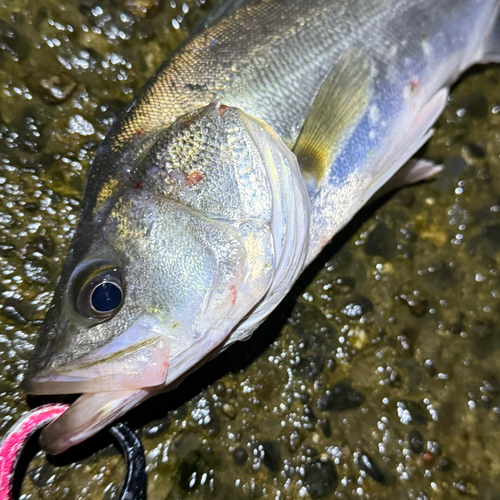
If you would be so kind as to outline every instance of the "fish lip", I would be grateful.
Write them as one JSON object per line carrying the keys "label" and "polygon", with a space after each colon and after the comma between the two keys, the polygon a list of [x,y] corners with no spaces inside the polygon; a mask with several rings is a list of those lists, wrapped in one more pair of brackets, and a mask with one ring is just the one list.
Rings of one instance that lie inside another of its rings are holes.
{"label": "fish lip", "polygon": [[79,444],[106,427],[110,424],[146,399],[160,391],[163,387],[156,387],[126,391],[118,391],[106,393],[93,393],[83,394],[58,418],[43,429],[39,441],[41,446],[48,454],[55,455],[62,453],[73,446]]}
{"label": "fish lip", "polygon": [[61,367],[45,369],[26,378],[22,386],[27,394],[48,395],[82,394],[65,413],[43,430],[40,439],[43,448],[51,454],[58,454],[92,436],[137,405],[162,389],[165,385],[168,371],[170,354],[170,344],[168,336],[155,323],[142,321],[134,324],[118,337],[95,352],[87,355],[73,363]]}
{"label": "fish lip", "polygon": [[165,384],[168,370],[170,353],[170,341],[165,333],[150,325],[134,324],[122,334],[110,343],[74,362],[60,367],[52,367],[33,374],[28,374],[22,384],[23,391],[27,394],[40,395],[55,395],[89,393],[102,393],[141,389],[149,387],[155,387]]}

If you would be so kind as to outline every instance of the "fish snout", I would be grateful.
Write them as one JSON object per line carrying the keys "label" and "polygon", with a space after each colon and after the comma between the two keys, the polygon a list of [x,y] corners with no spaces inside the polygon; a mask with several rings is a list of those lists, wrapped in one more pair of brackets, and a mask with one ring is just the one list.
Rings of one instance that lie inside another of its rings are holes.
{"label": "fish snout", "polygon": [[29,394],[45,395],[82,394],[63,415],[43,430],[40,439],[41,446],[50,454],[57,454],[86,439],[97,432],[164,387],[168,372],[170,353],[170,343],[167,335],[156,327],[151,325],[138,323],[133,325],[110,343],[74,362],[57,368],[52,367],[30,375],[24,382],[24,390]]}

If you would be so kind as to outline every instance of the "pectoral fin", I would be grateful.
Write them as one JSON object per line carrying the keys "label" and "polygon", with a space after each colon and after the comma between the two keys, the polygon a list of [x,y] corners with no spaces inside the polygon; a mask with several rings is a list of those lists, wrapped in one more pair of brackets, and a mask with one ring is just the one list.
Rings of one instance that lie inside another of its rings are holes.
{"label": "pectoral fin", "polygon": [[411,159],[398,170],[396,174],[373,195],[369,202],[372,202],[382,197],[391,192],[406,186],[430,179],[439,174],[443,169],[442,165],[438,165],[431,161],[424,159]]}
{"label": "pectoral fin", "polygon": [[327,77],[320,89],[305,122],[297,142],[294,148],[301,170],[306,182],[312,182],[317,185],[333,162],[340,149],[341,145],[352,132],[367,110],[372,90],[372,81],[373,77],[372,62],[362,50],[357,48],[352,48],[343,57]]}

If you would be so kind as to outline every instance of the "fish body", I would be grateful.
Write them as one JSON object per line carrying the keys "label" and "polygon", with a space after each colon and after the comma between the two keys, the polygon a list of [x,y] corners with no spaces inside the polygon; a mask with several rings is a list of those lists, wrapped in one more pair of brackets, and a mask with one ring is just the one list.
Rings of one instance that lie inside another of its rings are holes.
{"label": "fish body", "polygon": [[84,393],[66,413],[42,433],[43,446],[55,454],[86,438],[154,393],[175,386],[189,372],[234,341],[247,338],[291,288],[301,271],[323,247],[428,139],[432,125],[445,106],[448,86],[472,64],[498,60],[497,39],[499,0],[235,0],[220,19],[212,20],[167,60],[108,133],[89,172],[80,221],[25,381],[26,392],[38,394]]}

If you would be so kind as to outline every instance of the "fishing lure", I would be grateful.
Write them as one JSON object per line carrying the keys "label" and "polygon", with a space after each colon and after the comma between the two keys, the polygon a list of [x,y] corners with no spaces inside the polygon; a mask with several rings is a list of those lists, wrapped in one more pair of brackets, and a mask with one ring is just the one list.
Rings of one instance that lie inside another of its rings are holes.
{"label": "fishing lure", "polygon": [[[16,466],[29,439],[38,431],[59,417],[68,409],[69,405],[63,404],[49,404],[37,408],[27,413],[11,427],[0,443],[0,500],[13,500]],[[127,465],[126,475],[119,498],[119,500],[143,500],[146,496],[146,482],[145,459],[142,445],[136,434],[123,422],[119,422],[108,429],[126,459]]]}

